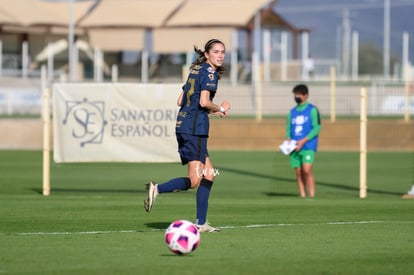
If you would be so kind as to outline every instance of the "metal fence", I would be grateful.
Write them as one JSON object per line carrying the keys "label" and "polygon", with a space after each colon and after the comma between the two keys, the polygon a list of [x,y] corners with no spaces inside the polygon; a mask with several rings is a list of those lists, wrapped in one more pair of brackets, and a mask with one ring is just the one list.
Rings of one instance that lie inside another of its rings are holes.
{"label": "metal fence", "polygon": [[[317,106],[321,114],[326,117],[354,117],[359,115],[360,109],[360,92],[362,87],[366,87],[368,94],[368,116],[375,117],[398,117],[409,119],[414,115],[414,84],[400,81],[343,82],[317,81],[309,81],[305,83],[309,86],[310,96],[309,100]],[[233,115],[263,116],[276,115],[285,115],[293,106],[292,87],[300,82],[263,82],[248,84],[233,85],[228,82],[219,83],[219,89],[215,100],[218,101],[225,99],[231,102]],[[24,78],[0,77],[0,115],[41,114],[42,83],[39,78]]]}
{"label": "metal fence", "polygon": [[[405,117],[407,111],[411,118],[414,114],[414,87],[412,84],[403,82],[384,82],[380,81],[356,83],[354,82],[340,82],[334,83],[327,81],[325,82],[306,82],[309,88],[310,95],[309,100],[318,107],[321,115],[329,117],[333,115],[342,117],[359,116],[360,110],[360,96],[361,88],[366,88],[368,93],[368,116],[380,116]],[[235,86],[227,85],[220,85],[216,100],[219,101],[225,99],[229,100],[232,105],[232,114],[243,115],[285,115],[294,105],[292,90],[294,86],[301,82],[262,82],[255,85],[239,85]]]}

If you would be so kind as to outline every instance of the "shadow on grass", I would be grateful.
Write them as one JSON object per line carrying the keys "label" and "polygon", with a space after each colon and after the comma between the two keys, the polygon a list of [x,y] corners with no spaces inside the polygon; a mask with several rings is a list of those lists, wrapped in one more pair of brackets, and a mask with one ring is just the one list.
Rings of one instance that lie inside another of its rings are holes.
{"label": "shadow on grass", "polygon": [[[148,192],[144,190],[130,189],[98,189],[87,188],[83,189],[79,188],[53,188],[52,191],[54,193],[96,193],[107,194],[111,193],[118,194],[143,193]],[[284,182],[292,183],[296,184],[296,180],[291,178],[286,177],[282,177],[237,169],[228,167],[218,167],[222,171],[226,171],[228,172],[260,179],[265,179],[269,180],[273,183]],[[359,193],[359,187],[336,183],[330,182],[325,182],[316,180],[316,185],[331,188],[338,190],[352,192],[352,194]],[[404,194],[400,192],[387,191],[378,189],[372,189],[368,187],[368,193],[372,194],[383,195],[387,195],[400,196]],[[297,196],[297,194],[288,193],[280,192],[267,192],[266,195],[269,196]],[[32,188],[31,190],[39,194],[42,194],[42,190],[39,188]]]}
{"label": "shadow on grass", "polygon": [[298,195],[296,194],[291,193],[275,192],[265,192],[264,194],[271,197],[298,197]]}
{"label": "shadow on grass", "polygon": [[[234,173],[247,176],[254,177],[261,179],[268,179],[276,183],[279,181],[283,182],[287,182],[296,183],[296,180],[291,178],[274,176],[263,174],[258,173],[250,171],[246,171],[232,168],[224,167],[220,167],[220,170]],[[322,186],[339,190],[344,191],[349,191],[353,193],[359,193],[359,187],[350,186],[348,185],[329,182],[325,182],[316,180],[316,186]],[[399,192],[388,191],[377,189],[372,189],[368,187],[368,191],[370,194],[385,195],[401,196],[403,194]],[[267,192],[266,195],[269,196],[297,196],[297,194],[287,193],[271,192]]]}
{"label": "shadow on grass", "polygon": [[[100,194],[98,193],[106,194],[110,193],[121,194],[141,193],[145,193],[148,192],[144,190],[128,189],[101,189],[97,188],[95,189],[87,188],[83,189],[79,188],[52,188],[51,193],[95,193]],[[36,193],[41,194],[43,193],[41,188],[32,188],[31,190]]]}
{"label": "shadow on grass", "polygon": [[190,254],[186,254],[178,255],[180,254],[175,254],[172,252],[169,254],[165,254],[165,253],[160,255],[160,256],[165,257],[184,257],[185,255],[186,259],[188,257],[192,257],[195,255],[193,255],[189,253]]}
{"label": "shadow on grass", "polygon": [[172,223],[170,222],[152,222],[154,223],[149,223],[143,224],[146,226],[150,228],[164,230],[168,228],[168,226]]}
{"label": "shadow on grass", "polygon": [[[360,190],[359,187],[355,187],[341,184],[330,183],[317,181],[316,184],[317,185],[328,187],[336,189],[345,190],[354,192],[359,193]],[[368,189],[367,192],[371,194],[384,195],[391,195],[400,196],[403,194],[402,193],[390,191],[381,190],[377,189],[371,189],[368,185]]]}

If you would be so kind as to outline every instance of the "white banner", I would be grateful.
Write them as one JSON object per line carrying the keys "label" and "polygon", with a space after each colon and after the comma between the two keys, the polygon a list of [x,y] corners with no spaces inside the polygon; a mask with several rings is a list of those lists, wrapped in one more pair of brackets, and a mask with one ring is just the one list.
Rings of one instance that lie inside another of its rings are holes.
{"label": "white banner", "polygon": [[54,159],[56,163],[65,162],[175,162],[179,161],[175,136],[175,124],[178,108],[176,104],[177,98],[181,90],[180,84],[136,84],[114,83],[64,83],[53,85],[53,125],[54,147]]}
{"label": "white banner", "polygon": [[399,114],[403,115],[407,109],[410,114],[414,114],[414,96],[409,97],[401,96],[386,96],[382,104],[381,109],[381,114]]}

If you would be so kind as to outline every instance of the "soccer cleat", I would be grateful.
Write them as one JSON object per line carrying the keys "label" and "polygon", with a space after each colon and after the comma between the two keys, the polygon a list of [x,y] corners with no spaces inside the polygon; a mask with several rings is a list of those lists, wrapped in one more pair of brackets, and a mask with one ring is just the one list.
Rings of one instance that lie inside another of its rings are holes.
{"label": "soccer cleat", "polygon": [[154,203],[155,200],[158,194],[157,188],[157,184],[153,183],[155,182],[150,181],[147,185],[146,183],[146,188],[148,192],[148,196],[146,200],[144,202],[144,209],[148,212],[150,212]]}
{"label": "soccer cleat", "polygon": [[220,230],[221,229],[217,228],[211,226],[207,223],[206,223],[202,225],[198,225],[198,223],[196,226],[199,232],[220,232]]}
{"label": "soccer cleat", "polygon": [[407,194],[410,195],[414,195],[414,184],[410,190],[409,190]]}

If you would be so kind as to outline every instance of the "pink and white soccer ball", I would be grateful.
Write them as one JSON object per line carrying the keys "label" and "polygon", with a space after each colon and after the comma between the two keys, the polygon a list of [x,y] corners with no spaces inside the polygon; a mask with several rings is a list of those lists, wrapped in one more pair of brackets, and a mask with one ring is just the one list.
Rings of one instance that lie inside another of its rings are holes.
{"label": "pink and white soccer ball", "polygon": [[169,225],[165,232],[165,240],[168,247],[173,253],[180,255],[184,255],[190,253],[196,249],[199,245],[200,241],[200,234],[196,226],[192,222],[185,220],[176,220]]}

